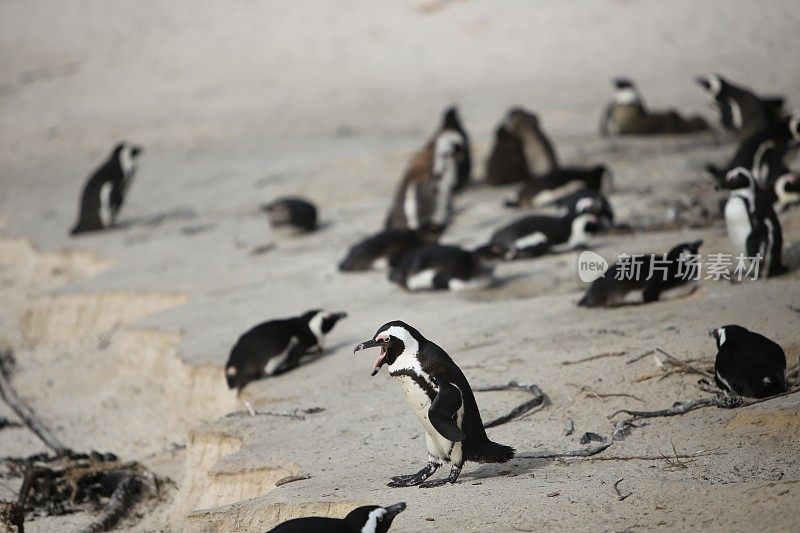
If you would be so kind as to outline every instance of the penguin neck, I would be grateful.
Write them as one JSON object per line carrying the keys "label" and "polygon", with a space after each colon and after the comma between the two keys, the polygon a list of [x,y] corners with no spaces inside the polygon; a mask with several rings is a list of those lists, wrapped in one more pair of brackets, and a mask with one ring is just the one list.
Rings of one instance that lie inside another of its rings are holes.
{"label": "penguin neck", "polygon": [[625,105],[638,106],[642,105],[641,99],[637,91],[631,87],[627,87],[622,89],[618,89],[614,94],[614,103],[618,105],[627,106]]}

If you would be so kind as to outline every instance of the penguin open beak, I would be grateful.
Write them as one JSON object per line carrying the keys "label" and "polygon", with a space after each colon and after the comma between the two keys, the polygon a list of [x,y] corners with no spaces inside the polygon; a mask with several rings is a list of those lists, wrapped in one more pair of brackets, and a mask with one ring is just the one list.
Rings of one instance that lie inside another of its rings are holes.
{"label": "penguin open beak", "polygon": [[380,346],[381,350],[379,355],[375,362],[371,375],[374,377],[379,371],[384,362],[387,352],[386,348],[374,339],[370,339],[372,340],[365,341],[359,344],[355,347],[354,352],[355,353],[361,350],[372,348]]}
{"label": "penguin open beak", "polygon": [[406,509],[406,502],[399,502],[389,506],[384,507],[386,513],[384,516],[384,520],[391,520],[395,517],[400,513]]}

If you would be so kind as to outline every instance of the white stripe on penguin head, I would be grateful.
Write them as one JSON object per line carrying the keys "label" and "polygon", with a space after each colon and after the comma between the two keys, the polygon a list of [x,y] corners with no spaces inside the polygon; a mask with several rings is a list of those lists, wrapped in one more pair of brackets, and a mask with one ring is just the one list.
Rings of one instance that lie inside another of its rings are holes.
{"label": "white stripe on penguin head", "polygon": [[321,349],[323,348],[324,336],[322,329],[322,322],[323,318],[326,313],[325,311],[320,311],[313,316],[309,321],[308,326],[312,333],[315,337],[317,341],[317,346]]}
{"label": "white stripe on penguin head", "polygon": [[367,523],[361,528],[361,533],[375,533],[377,530],[378,521],[387,513],[386,509],[382,508],[377,508],[369,513]]}

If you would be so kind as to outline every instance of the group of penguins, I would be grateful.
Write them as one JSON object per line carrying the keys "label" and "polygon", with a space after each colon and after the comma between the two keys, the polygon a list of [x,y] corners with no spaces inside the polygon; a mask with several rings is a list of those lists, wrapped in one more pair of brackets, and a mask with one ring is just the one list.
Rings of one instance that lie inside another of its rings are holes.
{"label": "group of penguins", "polygon": [[[445,110],[440,126],[422,149],[413,156],[399,184],[382,229],[354,244],[337,267],[343,272],[366,271],[386,263],[391,281],[410,291],[479,289],[490,286],[496,263],[586,247],[591,235],[614,228],[614,213],[607,197],[613,175],[604,164],[584,167],[562,165],[536,114],[521,108],[511,108],[496,129],[493,146],[487,160],[484,181],[489,186],[519,185],[517,192],[504,201],[509,209],[553,207],[558,211],[528,213],[497,229],[486,243],[471,250],[439,241],[453,219],[455,197],[471,184],[472,162],[469,137],[454,106]],[[787,167],[790,152],[800,144],[800,116],[785,114],[783,98],[760,96],[713,73],[696,79],[718,111],[722,126],[739,136],[738,148],[725,167],[706,166],[717,188],[729,191],[721,210],[735,251],[752,258],[760,254],[763,277],[783,274],[781,225],[777,213],[800,201],[800,174]],[[384,365],[401,384],[402,391],[426,435],[428,461],[420,472],[394,477],[388,485],[432,487],[456,482],[464,462],[502,463],[514,458],[515,449],[488,440],[469,381],[449,355],[408,323],[390,321],[354,350],[381,349],[371,371],[374,377]],[[225,369],[228,386],[240,392],[251,381],[285,373],[324,349],[324,338],[347,313],[313,309],[299,316],[262,322],[239,337],[231,351]],[[785,352],[777,343],[736,324],[710,330],[716,345],[715,382],[726,394],[762,398],[787,391]],[[121,142],[84,186],[78,220],[71,231],[72,235],[114,227],[132,181],[142,148]],[[712,128],[702,117],[683,117],[677,110],[650,111],[633,82],[624,78],[613,79],[614,95],[601,117],[600,135],[647,135],[696,133]],[[670,264],[666,277],[617,279],[618,263],[591,284],[578,306],[605,307],[617,305],[635,292],[645,304],[659,299],[668,290],[693,287],[696,282],[685,278],[677,264],[698,253],[702,241],[678,244],[665,255]],[[313,531],[372,532],[388,530],[393,520],[406,506],[402,504],[358,507],[343,519],[312,517],[291,520],[276,527],[275,532]],[[309,232],[318,228],[318,209],[301,197],[285,197],[262,207],[273,227]],[[448,478],[428,480],[444,463],[452,466]]]}

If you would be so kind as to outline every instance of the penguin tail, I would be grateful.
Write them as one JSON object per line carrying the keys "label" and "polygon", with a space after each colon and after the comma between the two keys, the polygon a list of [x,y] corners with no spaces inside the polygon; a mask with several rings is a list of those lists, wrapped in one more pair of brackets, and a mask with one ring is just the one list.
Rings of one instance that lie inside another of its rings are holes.
{"label": "penguin tail", "polygon": [[479,458],[478,462],[487,463],[505,463],[514,458],[516,452],[514,448],[510,446],[498,444],[487,439],[485,443],[480,448],[477,455]]}

